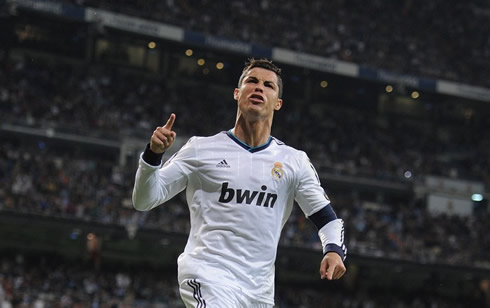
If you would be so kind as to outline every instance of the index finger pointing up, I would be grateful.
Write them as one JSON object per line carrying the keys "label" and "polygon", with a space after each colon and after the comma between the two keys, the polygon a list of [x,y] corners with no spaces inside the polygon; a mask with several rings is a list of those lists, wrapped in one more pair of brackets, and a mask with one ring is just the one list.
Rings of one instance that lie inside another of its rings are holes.
{"label": "index finger pointing up", "polygon": [[167,122],[164,127],[165,128],[169,130],[171,130],[173,125],[175,121],[176,115],[173,113],[172,113],[169,118]]}

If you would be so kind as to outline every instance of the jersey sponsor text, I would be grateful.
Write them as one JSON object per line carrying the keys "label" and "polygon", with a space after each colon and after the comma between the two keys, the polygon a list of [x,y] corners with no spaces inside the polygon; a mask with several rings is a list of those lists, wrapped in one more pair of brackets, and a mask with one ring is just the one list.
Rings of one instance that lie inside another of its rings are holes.
{"label": "jersey sponsor text", "polygon": [[221,188],[221,192],[219,202],[226,203],[231,202],[236,195],[236,203],[242,204],[243,203],[248,204],[252,204],[256,199],[255,205],[260,206],[273,208],[275,203],[277,199],[277,194],[271,193],[266,193],[267,186],[263,185],[261,187],[261,192],[257,191],[253,191],[240,189],[234,189],[228,185],[228,182],[223,182]]}

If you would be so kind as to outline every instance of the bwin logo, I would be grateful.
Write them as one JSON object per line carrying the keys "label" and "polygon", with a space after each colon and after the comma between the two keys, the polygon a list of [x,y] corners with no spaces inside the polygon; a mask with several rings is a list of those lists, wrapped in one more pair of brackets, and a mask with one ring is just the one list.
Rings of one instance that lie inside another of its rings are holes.
{"label": "bwin logo", "polygon": [[255,205],[260,206],[273,208],[275,203],[277,199],[277,194],[269,193],[266,194],[265,190],[267,189],[267,186],[263,185],[261,187],[262,192],[238,189],[228,188],[228,181],[222,184],[220,197],[218,202],[227,203],[232,201],[236,194],[236,202],[240,204],[244,203],[247,204],[252,204],[256,198]]}

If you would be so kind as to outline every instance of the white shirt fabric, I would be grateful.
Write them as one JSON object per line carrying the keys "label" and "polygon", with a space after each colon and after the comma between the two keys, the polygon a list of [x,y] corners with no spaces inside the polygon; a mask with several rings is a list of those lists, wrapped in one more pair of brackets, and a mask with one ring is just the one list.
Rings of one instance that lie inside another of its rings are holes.
{"label": "white shirt fabric", "polygon": [[237,288],[250,297],[265,303],[274,304],[274,282],[276,253],[281,231],[291,212],[295,199],[306,216],[310,216],[330,203],[306,154],[287,145],[273,137],[264,145],[254,148],[250,148],[239,140],[230,132],[222,132],[210,137],[193,137],[161,167],[148,164],[140,157],[133,194],[133,203],[137,210],[149,210],[167,201],[186,188],[186,197],[190,212],[191,227],[186,247],[178,259],[178,281],[195,278],[219,285],[225,285]]}

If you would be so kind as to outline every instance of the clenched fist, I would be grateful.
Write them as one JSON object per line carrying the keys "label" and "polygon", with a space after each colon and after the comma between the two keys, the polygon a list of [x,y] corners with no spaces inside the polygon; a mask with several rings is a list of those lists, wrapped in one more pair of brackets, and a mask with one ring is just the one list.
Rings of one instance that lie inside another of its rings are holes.
{"label": "clenched fist", "polygon": [[341,278],[344,274],[346,272],[346,268],[344,264],[340,255],[335,252],[328,252],[324,257],[321,263],[320,270],[321,279],[335,280]]}
{"label": "clenched fist", "polygon": [[157,127],[153,133],[150,142],[150,148],[153,153],[159,154],[164,152],[171,147],[174,142],[176,137],[176,133],[172,129],[176,116],[174,113],[172,113],[166,124],[162,127]]}

